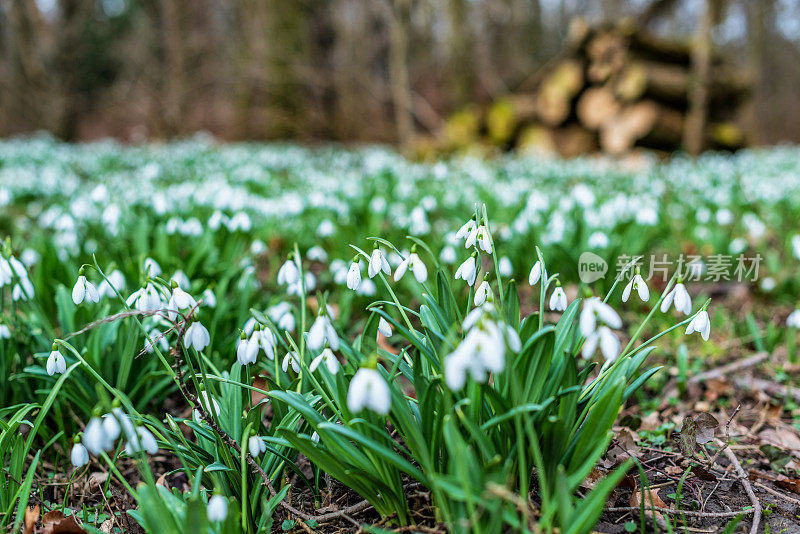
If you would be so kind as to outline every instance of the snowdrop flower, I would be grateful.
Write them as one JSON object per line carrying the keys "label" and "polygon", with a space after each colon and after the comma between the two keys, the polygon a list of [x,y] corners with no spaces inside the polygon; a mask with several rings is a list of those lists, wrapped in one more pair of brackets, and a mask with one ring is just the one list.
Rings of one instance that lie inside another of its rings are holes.
{"label": "snowdrop flower", "polygon": [[638,271],[631,279],[624,289],[622,296],[622,302],[627,302],[630,296],[632,289],[636,289],[640,299],[646,303],[649,299],[649,289]]}
{"label": "snowdrop flower", "polygon": [[81,304],[85,299],[95,303],[99,302],[100,296],[98,291],[94,284],[93,284],[87,280],[83,273],[83,269],[81,268],[77,281],[74,286],[72,292],[72,299],[76,306],[77,305]]}
{"label": "snowdrop flower", "polygon": [[335,226],[330,220],[326,219],[321,222],[318,226],[316,232],[319,237],[328,237],[332,235],[335,231]]}
{"label": "snowdrop flower", "polygon": [[453,352],[446,356],[444,366],[445,382],[451,390],[458,391],[464,387],[468,375],[476,381],[481,383],[486,381],[489,373],[497,373],[503,370],[505,363],[506,343],[512,350],[517,351],[521,349],[521,344],[517,333],[509,327],[505,327],[490,317],[494,312],[494,306],[490,303],[475,309],[465,319],[462,326],[469,331]]}
{"label": "snowdrop flower", "polygon": [[103,429],[107,438],[112,441],[117,439],[123,430],[126,436],[130,437],[133,436],[135,431],[134,426],[130,419],[120,407],[114,407],[111,412],[103,416],[102,421],[103,425]]}
{"label": "snowdrop flower", "polygon": [[203,304],[211,308],[216,308],[217,300],[214,292],[209,288],[207,288],[203,291],[202,296]]}
{"label": "snowdrop flower", "polygon": [[470,287],[475,284],[478,272],[476,258],[476,256],[473,252],[465,261],[460,264],[455,273],[455,280],[462,279],[467,282]]}
{"label": "snowdrop flower", "polygon": [[563,312],[567,306],[567,298],[566,294],[560,284],[561,283],[557,283],[556,287],[551,295],[549,302],[549,306],[551,311],[559,311]]}
{"label": "snowdrop flower", "polygon": [[19,282],[13,286],[12,291],[12,300],[16,302],[19,301],[26,301],[34,295],[34,288],[32,284],[28,278],[22,278]]}
{"label": "snowdrop flower", "polygon": [[108,436],[104,427],[102,420],[98,417],[92,417],[84,430],[83,437],[83,443],[87,450],[93,455],[97,456],[106,451],[111,450],[114,446],[114,440]]}
{"label": "snowdrop flower", "polygon": [[588,239],[587,244],[589,248],[604,248],[608,247],[610,241],[608,237],[604,232],[600,231],[596,231],[591,234]]}
{"label": "snowdrop flower", "polygon": [[365,409],[369,409],[382,416],[388,415],[391,405],[391,395],[388,384],[377,370],[372,368],[360,368],[353,377],[350,383],[346,400],[348,409],[351,413],[358,413]]}
{"label": "snowdrop flower", "polygon": [[327,315],[319,315],[309,330],[307,337],[307,345],[312,351],[320,350],[327,340],[328,345],[334,350],[338,350],[339,344],[339,340],[336,331]]}
{"label": "snowdrop flower", "polygon": [[597,297],[590,297],[584,301],[584,306],[579,319],[579,328],[582,336],[587,338],[595,332],[597,328],[597,320],[598,318],[607,325],[616,329],[622,327],[622,322],[620,316],[612,308]]}
{"label": "snowdrop flower", "polygon": [[143,427],[136,427],[134,435],[130,436],[125,447],[125,453],[130,456],[136,453],[144,451],[150,454],[155,454],[158,450],[158,446],[154,437],[150,431]]}
{"label": "snowdrop flower", "polygon": [[411,270],[414,277],[420,284],[426,282],[428,273],[426,267],[424,264],[416,253],[414,247],[408,255],[398,266],[393,277],[395,282],[399,281],[403,276],[407,270]]}
{"label": "snowdrop flower", "polygon": [[699,332],[703,340],[708,341],[710,333],[710,320],[707,311],[703,309],[691,320],[686,329],[685,334],[688,335],[694,332]]}
{"label": "snowdrop flower", "polygon": [[153,258],[147,257],[143,263],[143,272],[146,276],[155,277],[159,276],[162,272],[161,268],[157,262]]}
{"label": "snowdrop flower", "polygon": [[794,256],[799,260],[800,260],[800,235],[795,235],[792,237],[791,244]]}
{"label": "snowdrop flower", "polygon": [[368,274],[370,278],[372,278],[382,271],[387,275],[391,275],[391,269],[388,261],[382,251],[377,247],[375,247],[370,256],[368,267]]}
{"label": "snowdrop flower", "polygon": [[674,306],[677,311],[687,315],[691,314],[692,304],[691,298],[680,278],[679,278],[673,289],[667,294],[661,304],[660,309],[661,313],[666,313],[674,301]]}
{"label": "snowdrop flower", "polygon": [[173,285],[172,293],[167,305],[168,310],[167,314],[169,321],[175,321],[179,310],[182,310],[194,308],[197,304],[196,300],[189,294],[180,287],[177,283],[173,281],[174,287]]}
{"label": "snowdrop flower", "polygon": [[504,256],[498,261],[498,273],[502,276],[506,277],[510,277],[513,273],[513,266],[509,258]]}
{"label": "snowdrop flower", "polygon": [[455,235],[456,239],[465,239],[469,237],[473,231],[477,228],[477,224],[474,216],[471,218],[459,228]]}
{"label": "snowdrop flower", "polygon": [[493,298],[493,294],[487,279],[484,279],[475,292],[474,301],[475,306],[482,306],[487,300],[491,300]]}
{"label": "snowdrop flower", "polygon": [[267,328],[258,328],[253,334],[251,338],[256,344],[256,351],[258,347],[262,348],[265,354],[269,360],[273,360],[275,356],[275,350],[277,343],[275,336],[271,330]]}
{"label": "snowdrop flower", "polygon": [[360,262],[358,258],[354,258],[353,262],[352,262],[347,274],[346,282],[349,289],[356,291],[358,290],[361,284],[361,279]]}
{"label": "snowdrop flower", "polygon": [[153,328],[148,331],[144,344],[144,349],[149,355],[155,351],[155,347],[158,346],[163,353],[169,350],[169,344],[165,335],[165,334],[156,328]]}
{"label": "snowdrop flower", "polygon": [[340,363],[330,348],[326,347],[318,356],[313,359],[309,367],[310,372],[314,372],[321,363],[324,363],[330,373],[335,375],[340,370]]}
{"label": "snowdrop flower", "polygon": [[312,261],[327,262],[328,258],[327,252],[319,245],[315,245],[308,250],[306,254],[307,258]]}
{"label": "snowdrop flower", "polygon": [[[199,395],[198,400],[201,406],[208,412],[218,417],[220,415],[221,409],[219,403],[214,398],[209,395],[207,391],[203,390]],[[197,423],[201,423],[202,419],[198,410],[193,410],[193,418]]]}
{"label": "snowdrop flower", "polygon": [[9,263],[7,259],[1,256],[0,257],[0,287],[11,283],[13,276],[13,272]]}
{"label": "snowdrop flower", "polygon": [[207,516],[209,521],[214,522],[222,522],[227,518],[228,510],[228,501],[221,495],[214,495],[208,500],[207,511]]}
{"label": "snowdrop flower", "polygon": [[237,354],[237,362],[244,366],[245,365],[251,364],[256,362],[259,346],[258,340],[256,336],[252,336],[248,339],[245,333],[243,332],[238,342],[236,354]]}
{"label": "snowdrop flower", "polygon": [[61,374],[66,371],[66,363],[65,359],[58,349],[56,345],[54,344],[47,360],[46,367],[47,374],[51,376],[57,373]]}
{"label": "snowdrop flower", "polygon": [[174,282],[177,286],[183,289],[186,289],[190,287],[191,283],[188,277],[182,270],[177,270],[170,279],[170,286]]}
{"label": "snowdrop flower", "polygon": [[546,271],[543,271],[542,264],[541,260],[537,260],[533,266],[530,272],[528,280],[530,286],[535,286],[542,278],[546,283],[547,277]]}
{"label": "snowdrop flower", "polygon": [[164,302],[162,296],[154,284],[148,282],[145,286],[139,289],[130,295],[126,301],[127,305],[141,311],[156,311],[162,309],[164,306]]}
{"label": "snowdrop flower", "polygon": [[11,332],[9,328],[6,324],[0,323],[0,339],[9,339],[11,336]]}
{"label": "snowdrop flower", "polygon": [[447,244],[441,251],[439,256],[440,262],[451,265],[457,260],[457,256],[455,248]]}
{"label": "snowdrop flower", "polygon": [[491,254],[493,250],[492,241],[487,228],[485,225],[481,225],[471,231],[465,242],[465,248],[469,248],[473,246],[477,243],[478,247],[488,254]]}
{"label": "snowdrop flower", "polygon": [[800,329],[800,308],[792,312],[788,317],[786,321],[787,326],[797,329]]}
{"label": "snowdrop flower", "polygon": [[249,452],[252,457],[256,458],[262,453],[266,451],[266,444],[263,438],[259,436],[255,435],[249,438],[248,442],[248,446]]}
{"label": "snowdrop flower", "polygon": [[374,296],[377,291],[377,287],[371,279],[367,278],[366,279],[362,279],[362,283],[356,293],[361,296]]}
{"label": "snowdrop flower", "polygon": [[101,298],[109,297],[113,298],[117,292],[121,292],[125,288],[126,282],[124,275],[117,269],[115,269],[102,281],[98,287],[98,292]]}
{"label": "snowdrop flower", "polygon": [[392,336],[393,332],[390,323],[380,316],[377,331],[385,337],[388,338]]}
{"label": "snowdrop flower", "polygon": [[184,335],[184,347],[188,349],[189,345],[193,347],[199,352],[209,345],[210,341],[210,336],[208,330],[199,322],[195,320],[187,329]]}
{"label": "snowdrop flower", "polygon": [[73,445],[70,455],[71,462],[74,467],[79,468],[89,463],[89,457],[88,452],[85,446],[78,441]]}
{"label": "snowdrop flower", "polygon": [[297,283],[300,279],[300,272],[297,264],[290,254],[290,256],[279,269],[277,279],[278,284],[283,285],[291,285]]}
{"label": "snowdrop flower", "polygon": [[582,357],[588,359],[595,352],[599,344],[601,352],[607,361],[612,361],[616,359],[619,354],[620,344],[619,340],[607,326],[600,326],[596,331],[587,336],[582,349]]}
{"label": "snowdrop flower", "polygon": [[288,372],[289,363],[290,364],[294,372],[299,374],[301,369],[300,364],[300,358],[298,354],[293,351],[289,351],[285,356],[282,362],[281,368],[284,372]]}

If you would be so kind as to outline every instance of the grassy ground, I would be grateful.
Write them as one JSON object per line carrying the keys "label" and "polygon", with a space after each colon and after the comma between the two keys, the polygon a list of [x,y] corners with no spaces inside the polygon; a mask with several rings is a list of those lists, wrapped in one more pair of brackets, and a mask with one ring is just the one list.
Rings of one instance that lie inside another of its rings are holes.
{"label": "grassy ground", "polygon": [[[0,222],[8,275],[0,287],[0,364],[8,379],[0,386],[2,526],[21,528],[65,514],[89,531],[218,532],[285,530],[355,531],[359,528],[429,531],[567,530],[612,532],[680,529],[705,532],[750,529],[757,514],[762,530],[796,532],[800,489],[796,331],[786,321],[797,306],[800,202],[800,150],[783,148],[624,168],[603,160],[455,159],[432,164],[412,163],[383,148],[310,150],[293,146],[211,145],[200,141],[130,148],[107,143],[73,146],[42,139],[0,142]],[[75,436],[91,444],[90,420],[115,409],[155,438],[157,452],[125,451],[125,436],[76,469],[69,459]],[[617,350],[601,341],[596,353],[583,358],[582,312],[592,294],[605,298],[621,319],[618,327],[608,323]],[[349,398],[355,373],[375,368],[389,387],[392,408],[354,408]],[[311,339],[316,316],[329,317],[339,343],[326,339],[342,372],[333,371]],[[369,277],[365,256],[357,285],[347,276],[359,248],[368,256],[378,243],[392,274]],[[491,252],[479,242],[467,248],[455,232],[475,213],[489,227]],[[682,280],[694,304],[688,313],[660,310],[658,304]],[[236,358],[240,337],[251,339],[254,332],[271,332],[251,364]],[[473,308],[485,275],[492,307],[474,328],[462,322]],[[173,318],[163,312],[177,285],[196,300]],[[708,307],[710,338],[685,333],[688,322]],[[424,282],[413,267],[398,282],[392,276],[413,251],[427,268]],[[453,274],[474,252],[479,273],[472,288]],[[638,271],[651,295],[621,300],[622,290]],[[101,290],[96,303],[74,297],[80,273]],[[200,348],[183,344],[196,318],[209,332]],[[214,521],[208,503],[213,494],[226,498],[227,519]],[[588,261],[607,263],[605,276],[589,281],[580,267]],[[302,282],[282,283],[281,269],[292,254]],[[155,306],[128,296],[151,283],[157,296]],[[454,385],[460,351],[468,352],[465,384]],[[528,280],[536,260],[545,261],[550,280]],[[560,285],[569,307],[555,311],[549,300]],[[490,349],[473,355],[473,329]],[[53,349],[64,359],[64,369],[50,373]],[[266,450],[251,456],[253,436],[263,437]],[[220,412],[198,402],[206,393],[219,402]],[[392,333],[377,330],[382,317]]]}

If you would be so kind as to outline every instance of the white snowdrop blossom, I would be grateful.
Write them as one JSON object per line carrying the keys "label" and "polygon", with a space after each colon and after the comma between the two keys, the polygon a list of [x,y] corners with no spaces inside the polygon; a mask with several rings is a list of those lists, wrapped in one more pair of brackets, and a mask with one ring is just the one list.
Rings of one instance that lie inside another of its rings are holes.
{"label": "white snowdrop blossom", "polygon": [[339,339],[335,329],[327,315],[319,315],[309,330],[307,338],[307,344],[310,349],[314,351],[320,350],[327,341],[332,350],[338,350],[339,344]]}
{"label": "white snowdrop blossom", "polygon": [[253,435],[248,440],[248,448],[249,452],[252,457],[257,458],[261,453],[265,452],[267,448],[264,440],[261,436]]}
{"label": "white snowdrop blossom", "polygon": [[601,326],[595,331],[587,336],[582,349],[582,356],[587,359],[591,357],[594,353],[599,345],[602,354],[607,361],[612,361],[616,359],[619,354],[620,344],[619,340],[609,327],[605,326]]}
{"label": "white snowdrop blossom", "polygon": [[180,285],[176,285],[173,289],[167,305],[167,316],[170,321],[175,321],[179,311],[191,309],[197,306],[196,300],[188,293],[181,288]]}
{"label": "white snowdrop blossom", "polygon": [[788,327],[791,327],[796,329],[800,329],[800,309],[795,309],[787,318],[786,323]]}
{"label": "white snowdrop blossom", "polygon": [[314,261],[323,262],[327,262],[328,258],[328,255],[324,248],[318,245],[316,245],[307,250],[306,256],[309,260]]}
{"label": "white snowdrop blossom", "polygon": [[691,320],[686,329],[685,334],[688,335],[697,331],[701,336],[703,340],[708,341],[710,334],[710,319],[707,312],[704,308]]}
{"label": "white snowdrop blossom", "polygon": [[488,254],[491,254],[493,250],[492,240],[488,230],[485,225],[480,225],[472,230],[465,241],[465,248],[470,248],[476,245],[482,250]]}
{"label": "white snowdrop blossom", "polygon": [[360,262],[358,259],[354,259],[348,271],[346,281],[347,287],[352,290],[357,291],[361,284],[361,275]]}
{"label": "white snowdrop blossom", "polygon": [[549,302],[549,306],[550,310],[555,311],[559,311],[563,312],[567,306],[567,298],[566,294],[560,284],[556,286],[556,287],[551,295]]}
{"label": "white snowdrop blossom", "polygon": [[581,335],[587,338],[595,332],[597,328],[597,321],[598,319],[610,327],[616,329],[620,328],[622,324],[621,318],[616,311],[597,297],[590,297],[584,301],[584,305],[579,320],[579,327]]}
{"label": "white snowdrop blossom", "polygon": [[112,298],[116,296],[117,292],[121,292],[125,289],[126,281],[124,276],[121,271],[115,269],[102,281],[98,287],[98,292],[101,298]]}
{"label": "white snowdrop blossom", "polygon": [[6,324],[0,323],[0,339],[7,339],[11,338],[11,332],[9,328]]}
{"label": "white snowdrop blossom", "polygon": [[506,344],[514,352],[521,350],[521,343],[518,334],[512,328],[497,321],[492,318],[495,313],[493,304],[490,302],[483,306],[476,308],[463,320],[462,327],[469,332],[452,353],[445,357],[444,367],[445,381],[449,388],[454,391],[458,391],[464,387],[468,375],[476,381],[481,383],[486,381],[489,373],[497,373],[503,370],[505,363]]}
{"label": "white snowdrop blossom", "polygon": [[66,370],[66,360],[57,348],[54,346],[48,357],[46,364],[46,372],[51,376],[57,373],[62,375]]}
{"label": "white snowdrop blossom", "polygon": [[412,250],[402,262],[400,263],[395,271],[394,280],[396,282],[400,280],[406,272],[409,268],[416,280],[420,283],[424,283],[427,279],[428,272],[426,267],[417,254]]}
{"label": "white snowdrop blossom", "polygon": [[107,433],[101,418],[97,417],[92,417],[83,432],[83,443],[87,450],[93,455],[97,456],[104,452],[111,450],[114,446],[114,438],[111,438]]}
{"label": "white snowdrop blossom", "polygon": [[475,218],[471,218],[459,228],[455,235],[456,239],[467,239],[477,227],[477,224]]}
{"label": "white snowdrop blossom", "polygon": [[273,360],[275,357],[275,351],[277,343],[277,339],[271,330],[267,328],[258,329],[253,332],[251,339],[255,341],[257,348],[259,347],[262,349],[269,360]]}
{"label": "white snowdrop blossom", "polygon": [[796,259],[800,260],[800,234],[796,235],[794,235],[791,240],[791,244],[793,252],[794,255]]}
{"label": "white snowdrop blossom", "polygon": [[298,354],[294,351],[290,351],[285,355],[281,365],[281,367],[284,372],[288,372],[289,365],[291,364],[292,370],[296,373],[300,373],[301,368],[300,363],[300,358]]}
{"label": "white snowdrop blossom", "polygon": [[208,330],[198,321],[193,321],[191,325],[186,330],[184,336],[184,347],[188,349],[191,345],[196,351],[200,352],[210,344],[210,336]]}
{"label": "white snowdrop blossom", "polygon": [[143,427],[136,427],[134,434],[129,437],[125,447],[125,453],[129,456],[142,451],[146,452],[150,454],[155,454],[158,450],[158,445],[152,433],[147,429]]}
{"label": "white snowdrop blossom", "polygon": [[462,279],[470,286],[475,284],[478,272],[476,257],[474,254],[468,257],[465,261],[460,264],[455,273],[455,280]]}
{"label": "white snowdrop blossom", "polygon": [[214,495],[208,500],[207,511],[207,516],[209,521],[214,522],[222,522],[227,518],[228,510],[228,502],[226,498],[221,495]]}
{"label": "white snowdrop blossom", "polygon": [[377,331],[382,335],[387,338],[391,337],[393,333],[392,328],[389,322],[382,317],[379,318]]}
{"label": "white snowdrop blossom", "polygon": [[537,260],[531,269],[528,280],[529,285],[533,286],[537,284],[542,279],[546,282],[547,276],[546,270],[543,271],[541,260]]}
{"label": "white snowdrop blossom", "polygon": [[75,443],[71,449],[70,458],[72,465],[77,468],[81,467],[89,463],[89,457],[88,452],[86,448],[83,444],[79,443]]}
{"label": "white snowdrop blossom", "polygon": [[140,288],[129,296],[126,302],[127,305],[141,311],[156,311],[165,307],[165,303],[161,294],[155,285],[151,283],[147,283],[144,287]]}
{"label": "white snowdrop blossom", "polygon": [[321,363],[324,363],[329,372],[334,375],[340,370],[340,363],[331,349],[327,347],[318,355],[314,358],[309,366],[309,370],[313,372],[318,368]]}
{"label": "white snowdrop blossom", "polygon": [[391,268],[387,259],[382,251],[377,246],[371,253],[368,266],[368,276],[373,279],[380,271],[387,275],[391,275]]}
{"label": "white snowdrop blossom", "polygon": [[210,308],[215,308],[217,303],[216,294],[209,288],[207,288],[203,291],[202,296],[203,304]]}
{"label": "white snowdrop blossom", "polygon": [[277,279],[278,284],[283,285],[292,285],[297,283],[300,279],[300,271],[296,261],[291,257],[284,262],[284,263],[280,268],[278,272]]}
{"label": "white snowdrop blossom", "polygon": [[487,300],[491,300],[493,294],[490,286],[488,280],[483,280],[475,292],[474,298],[474,302],[475,306],[482,306]]}
{"label": "white snowdrop blossom", "polygon": [[72,299],[75,305],[81,304],[85,299],[95,303],[99,302],[100,296],[98,291],[94,284],[88,281],[84,275],[80,274],[72,290]]}
{"label": "white snowdrop blossom", "polygon": [[245,365],[251,364],[256,362],[259,346],[259,342],[256,336],[252,336],[248,339],[244,333],[237,343],[237,349],[236,351],[238,364]]}
{"label": "white snowdrop blossom", "polygon": [[622,296],[622,302],[627,302],[633,289],[637,291],[639,297],[643,302],[647,302],[650,296],[649,289],[645,281],[639,273],[637,272],[631,279],[625,287]]}
{"label": "white snowdrop blossom", "polygon": [[[198,401],[205,410],[207,412],[213,413],[213,415],[219,416],[221,411],[219,403],[213,397],[209,395],[207,391],[203,390],[198,397]],[[195,409],[193,412],[193,418],[197,423],[201,423],[202,419],[199,411]]]}
{"label": "white snowdrop blossom", "polygon": [[349,411],[353,413],[359,413],[364,409],[368,409],[382,416],[388,415],[391,407],[391,394],[388,385],[377,369],[365,368],[360,368],[353,377],[349,386],[346,403]]}
{"label": "white snowdrop blossom", "polygon": [[457,259],[457,254],[455,249],[453,246],[447,245],[441,251],[439,256],[440,262],[450,265],[455,263]]}
{"label": "white snowdrop blossom", "polygon": [[680,281],[678,281],[670,292],[665,297],[661,304],[660,309],[661,313],[666,313],[674,302],[675,310],[682,313],[687,316],[691,313],[692,305],[691,297],[686,289],[685,285]]}
{"label": "white snowdrop blossom", "polygon": [[513,266],[510,259],[505,256],[500,258],[498,265],[498,273],[502,276],[506,277],[510,277],[513,273]]}
{"label": "white snowdrop blossom", "polygon": [[162,272],[162,270],[158,263],[152,258],[149,257],[144,260],[143,265],[143,272],[146,276],[155,277],[159,276]]}

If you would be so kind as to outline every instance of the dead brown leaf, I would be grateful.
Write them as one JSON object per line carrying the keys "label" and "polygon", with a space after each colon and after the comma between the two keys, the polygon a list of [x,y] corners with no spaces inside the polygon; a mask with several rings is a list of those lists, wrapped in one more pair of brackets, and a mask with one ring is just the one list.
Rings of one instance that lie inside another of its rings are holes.
{"label": "dead brown leaf", "polygon": [[66,516],[61,511],[53,510],[45,514],[42,519],[44,529],[41,534],[87,534],[83,527],[78,524],[74,515]]}
{"label": "dead brown leaf", "polygon": [[800,454],[800,438],[797,433],[786,427],[780,427],[773,429],[765,429],[758,434],[758,438],[764,443]]}
{"label": "dead brown leaf", "polygon": [[[644,493],[645,515],[653,515],[657,518],[663,518],[662,514],[657,511],[652,510],[648,507],[666,508],[670,507],[662,500],[658,494],[658,489],[653,490],[645,488]],[[630,506],[640,508],[642,504],[642,490],[637,487],[631,495]]]}
{"label": "dead brown leaf", "polygon": [[783,475],[779,475],[775,480],[775,484],[784,489],[790,491],[794,493],[800,494],[800,478],[793,478],[787,477]]}
{"label": "dead brown leaf", "polygon": [[38,504],[32,507],[26,507],[24,515],[24,534],[31,534],[33,533],[39,518],[40,508]]}

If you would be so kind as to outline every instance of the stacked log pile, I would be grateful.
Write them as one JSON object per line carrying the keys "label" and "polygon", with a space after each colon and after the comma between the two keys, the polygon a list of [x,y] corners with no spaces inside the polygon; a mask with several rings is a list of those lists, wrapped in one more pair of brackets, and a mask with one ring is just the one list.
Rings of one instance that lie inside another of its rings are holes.
{"label": "stacked log pile", "polygon": [[[550,152],[569,157],[601,150],[612,155],[624,155],[639,147],[668,152],[681,149],[685,131],[685,120],[695,79],[692,70],[692,50],[689,42],[667,40],[651,36],[640,30],[630,21],[602,27],[590,27],[579,20],[572,25],[570,41],[564,51],[517,92],[499,99],[484,107],[475,106],[454,114],[448,122],[443,135],[444,141],[451,149],[481,143],[509,149],[538,152]],[[705,149],[736,150],[747,142],[738,123],[742,107],[748,100],[751,86],[743,77],[719,58],[714,58],[708,92]]]}

